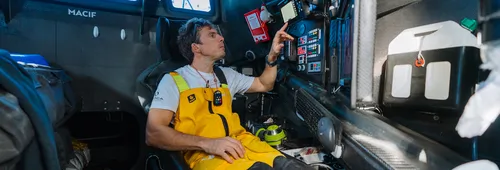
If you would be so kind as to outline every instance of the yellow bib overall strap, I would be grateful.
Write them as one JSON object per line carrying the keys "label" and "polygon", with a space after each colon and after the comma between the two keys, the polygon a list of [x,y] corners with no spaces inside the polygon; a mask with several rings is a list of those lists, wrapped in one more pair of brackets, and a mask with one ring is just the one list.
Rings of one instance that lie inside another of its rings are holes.
{"label": "yellow bib overall strap", "polygon": [[173,78],[178,88],[180,93],[182,93],[184,91],[189,89],[189,86],[185,80],[176,72],[171,72],[170,74]]}
{"label": "yellow bib overall strap", "polygon": [[[229,136],[241,142],[245,149],[245,153],[244,158],[235,160],[232,165],[219,156],[210,155],[202,151],[184,151],[183,154],[185,160],[191,169],[197,170],[200,169],[235,169],[233,170],[247,169],[258,161],[263,162],[273,167],[273,161],[276,156],[282,156],[282,154],[244,129],[240,123],[239,115],[232,112],[232,98],[225,79],[224,75],[220,76],[221,70],[218,76],[218,68],[214,70],[219,80],[223,86],[215,88],[190,88],[186,81],[178,74],[174,72],[170,73],[174,80],[179,90],[179,105],[174,118],[174,129],[182,133],[209,138],[219,138]],[[218,106],[213,105],[213,95],[218,89],[222,96],[222,104]]]}

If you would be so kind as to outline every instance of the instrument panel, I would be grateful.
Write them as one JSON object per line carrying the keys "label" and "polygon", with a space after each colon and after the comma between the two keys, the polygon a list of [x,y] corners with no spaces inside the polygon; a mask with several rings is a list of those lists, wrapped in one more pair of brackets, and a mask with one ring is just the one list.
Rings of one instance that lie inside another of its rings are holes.
{"label": "instrument panel", "polygon": [[321,40],[321,28],[316,28],[307,32],[307,34],[299,38],[297,44],[298,45],[297,49],[297,55],[298,59],[297,66],[297,71],[301,72],[310,73],[320,73],[322,69],[322,60],[323,58],[321,49],[322,45]]}
{"label": "instrument panel", "polygon": [[287,51],[289,51],[288,56],[287,56],[293,64],[292,68],[296,68],[292,71],[294,71],[294,75],[301,77],[307,80],[321,85],[325,84],[325,57],[326,52],[325,43],[325,39],[324,22],[316,20],[301,20],[301,21],[290,25],[289,30],[288,28],[287,33],[296,37],[296,41],[291,42],[287,47]]}

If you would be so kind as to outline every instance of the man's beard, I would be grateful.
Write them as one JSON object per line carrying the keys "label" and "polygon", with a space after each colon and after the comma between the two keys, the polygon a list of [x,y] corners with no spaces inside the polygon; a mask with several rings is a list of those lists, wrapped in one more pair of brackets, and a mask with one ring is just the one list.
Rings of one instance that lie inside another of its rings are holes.
{"label": "man's beard", "polygon": [[222,53],[222,54],[213,55],[209,55],[207,54],[202,50],[200,50],[200,52],[203,56],[207,56],[214,60],[215,61],[217,61],[223,59],[225,57],[226,53],[225,51],[223,52]]}
{"label": "man's beard", "polygon": [[225,58],[225,53],[226,55],[225,51],[224,53],[217,57],[214,58],[217,60],[219,60]]}

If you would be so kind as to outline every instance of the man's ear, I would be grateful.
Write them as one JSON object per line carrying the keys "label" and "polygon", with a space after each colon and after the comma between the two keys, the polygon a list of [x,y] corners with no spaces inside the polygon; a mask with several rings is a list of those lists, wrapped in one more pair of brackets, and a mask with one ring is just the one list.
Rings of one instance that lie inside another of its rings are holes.
{"label": "man's ear", "polygon": [[191,48],[193,51],[193,53],[197,52],[198,54],[200,51],[200,49],[198,45],[194,43],[191,44]]}

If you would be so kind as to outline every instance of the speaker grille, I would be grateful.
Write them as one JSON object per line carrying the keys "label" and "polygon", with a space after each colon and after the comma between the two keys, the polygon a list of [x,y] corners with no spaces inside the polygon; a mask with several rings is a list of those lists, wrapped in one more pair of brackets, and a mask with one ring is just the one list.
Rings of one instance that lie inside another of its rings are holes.
{"label": "speaker grille", "polygon": [[318,126],[318,121],[328,113],[330,112],[308,93],[304,90],[302,89],[298,89],[300,90],[295,91],[295,106],[297,114],[298,114],[303,117],[304,120],[309,127],[309,129],[313,134],[317,134]]}

